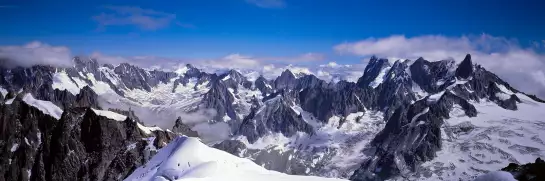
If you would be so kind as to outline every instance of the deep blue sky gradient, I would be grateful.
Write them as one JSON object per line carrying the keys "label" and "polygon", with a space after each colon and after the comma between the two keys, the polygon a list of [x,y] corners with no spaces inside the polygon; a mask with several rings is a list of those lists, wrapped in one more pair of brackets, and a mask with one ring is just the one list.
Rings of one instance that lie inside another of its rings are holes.
{"label": "deep blue sky gradient", "polygon": [[[454,36],[487,34],[515,39],[523,46],[531,46],[532,42],[545,40],[545,1],[533,0],[508,1],[504,0],[478,0],[440,1],[432,0],[410,1],[322,0],[285,0],[285,7],[273,8],[263,8],[248,3],[243,0],[194,0],[160,1],[139,0],[133,1],[89,1],[55,0],[51,1],[31,0],[0,0],[0,45],[20,45],[35,40],[50,44],[69,47],[74,54],[88,54],[96,51],[107,54],[124,56],[149,55],[169,57],[208,58],[224,56],[231,53],[238,53],[257,56],[293,56],[309,52],[333,54],[332,47],[336,44],[361,40],[371,37],[387,37],[391,35],[404,35],[408,37],[423,35],[435,35]],[[169,13],[176,14],[176,21],[195,26],[190,28],[173,25],[152,31],[141,29],[135,26],[111,26],[101,29],[92,17],[103,12],[106,5],[121,6],[134,6]]]}

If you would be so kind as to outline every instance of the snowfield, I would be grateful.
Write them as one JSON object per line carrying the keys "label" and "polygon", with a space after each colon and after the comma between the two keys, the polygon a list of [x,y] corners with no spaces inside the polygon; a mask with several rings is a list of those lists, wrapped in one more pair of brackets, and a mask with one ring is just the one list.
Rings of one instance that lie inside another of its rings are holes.
{"label": "snowfield", "polygon": [[517,104],[519,110],[513,111],[506,110],[491,102],[483,101],[479,103],[473,102],[478,112],[477,117],[470,118],[466,116],[461,108],[455,107],[450,114],[450,119],[446,120],[441,129],[442,133],[442,149],[436,153],[437,157],[432,160],[422,164],[423,169],[416,173],[412,174],[411,178],[418,180],[451,180],[454,178],[464,180],[469,180],[476,179],[477,176],[502,169],[510,163],[516,163],[523,164],[532,162],[539,157],[545,157],[545,109],[545,104],[534,101],[525,95],[516,92],[516,96],[520,98],[523,103]]}
{"label": "snowfield", "polygon": [[247,159],[237,157],[223,151],[209,147],[202,143],[197,138],[185,137],[179,137],[158,152],[150,161],[143,166],[137,169],[129,176],[124,181],[148,180],[152,181],[169,180],[194,180],[205,181],[220,180],[227,181],[231,180],[236,181],[251,181],[255,180],[264,181],[287,181],[298,180],[321,181],[333,181],[342,179],[334,179],[309,176],[294,176],[267,170]]}
{"label": "snowfield", "polygon": [[111,111],[99,110],[91,108],[94,113],[100,116],[106,117],[113,120],[120,121],[125,121],[127,118],[128,117]]}
{"label": "snowfield", "polygon": [[28,93],[23,97],[23,101],[28,104],[38,109],[45,114],[47,114],[53,117],[58,120],[60,119],[63,112],[63,110],[51,102],[47,101],[39,100],[35,99],[30,93]]}

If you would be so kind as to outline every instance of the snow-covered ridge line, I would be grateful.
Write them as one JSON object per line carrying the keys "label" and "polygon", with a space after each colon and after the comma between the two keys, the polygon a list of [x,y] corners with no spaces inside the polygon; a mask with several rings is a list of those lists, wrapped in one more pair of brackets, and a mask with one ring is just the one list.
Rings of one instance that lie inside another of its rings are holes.
{"label": "snow-covered ridge line", "polygon": [[76,95],[80,92],[81,87],[80,87],[75,83],[72,80],[65,71],[61,71],[59,72],[55,72],[53,75],[53,81],[52,88],[55,89],[61,90],[66,90],[70,92],[71,94]]}
{"label": "snow-covered ridge line", "polygon": [[150,127],[145,126],[139,123],[137,123],[138,128],[144,132],[144,133],[149,135],[153,133],[153,131],[163,131],[163,129],[160,129],[162,128],[156,126]]}
{"label": "snow-covered ridge line", "polygon": [[293,180],[324,181],[328,180],[333,181],[335,180],[340,181],[340,179],[323,178],[310,176],[296,176],[288,175],[278,172],[266,170],[248,159],[240,158],[223,151],[209,147],[202,143],[197,138],[185,137],[179,137],[162,149],[147,163],[143,166],[138,168],[130,175],[124,181],[167,180],[199,180],[204,181],[221,180],[252,181],[256,180],[269,181],[276,181],[280,180],[284,181]]}
{"label": "snow-covered ridge line", "polygon": [[[91,109],[95,114],[117,121],[125,121],[128,117],[124,115],[115,112],[104,110],[99,110],[92,108]],[[137,123],[137,127],[143,132],[146,134],[150,135],[154,132],[152,131],[162,131],[164,130],[156,126],[151,127],[145,126],[139,123]]]}
{"label": "snow-covered ridge line", "polygon": [[35,99],[30,93],[28,93],[23,97],[23,101],[31,106],[32,106],[38,109],[44,113],[49,115],[53,117],[58,120],[61,118],[63,111],[63,110],[51,102],[47,101],[39,100]]}
{"label": "snow-covered ridge line", "polygon": [[102,116],[113,120],[120,121],[125,121],[127,118],[127,116],[123,115],[110,111],[103,110],[99,110],[92,108],[91,108],[94,113],[100,116]]}

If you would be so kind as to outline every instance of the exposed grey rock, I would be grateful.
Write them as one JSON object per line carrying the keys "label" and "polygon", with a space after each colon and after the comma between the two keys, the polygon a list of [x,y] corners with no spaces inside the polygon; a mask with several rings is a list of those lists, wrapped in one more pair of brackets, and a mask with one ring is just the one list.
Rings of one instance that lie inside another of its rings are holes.
{"label": "exposed grey rock", "polygon": [[465,79],[469,78],[473,72],[473,64],[471,60],[471,55],[469,54],[468,53],[462,62],[461,62],[456,70],[456,75],[458,78]]}
{"label": "exposed grey rock", "polygon": [[147,71],[141,68],[131,65],[127,63],[122,63],[114,69],[115,73],[120,77],[124,84],[128,89],[140,89],[148,91],[152,91],[150,89],[160,83],[167,83],[173,78],[177,77],[177,74],[172,72],[166,72],[155,70],[151,71]]}
{"label": "exposed grey rock", "polygon": [[193,66],[189,64],[186,64],[186,68],[188,69],[184,74],[179,77],[174,81],[174,85],[172,91],[173,92],[175,92],[176,88],[181,84],[181,85],[186,86],[188,82],[189,84],[190,79],[196,79],[197,81],[196,85],[195,85],[194,89],[196,89],[198,85],[201,85],[207,82],[208,82],[212,81],[213,75],[201,71]]}
{"label": "exposed grey rock", "polygon": [[418,84],[420,88],[430,93],[435,93],[439,92],[443,90],[451,84],[455,79],[454,72],[455,64],[454,60],[444,60],[440,61],[432,62],[427,61],[419,57],[410,67],[411,77],[414,82]]}
{"label": "exposed grey rock", "polygon": [[295,88],[296,84],[296,78],[294,74],[288,69],[286,69],[286,70],[282,72],[280,76],[274,80],[274,87],[276,90],[287,89],[291,89]]}
{"label": "exposed grey rock", "polygon": [[[146,135],[135,126],[139,121],[132,111],[111,110],[128,116],[129,120],[117,122],[96,115],[86,107],[100,108],[95,94],[90,87],[83,87],[76,96],[66,90],[61,91],[52,89],[53,75],[61,71],[66,72],[74,84],[78,78],[93,87],[93,79],[104,82],[123,98],[125,90],[138,89],[150,91],[160,84],[174,82],[172,93],[180,85],[196,82],[194,89],[205,84],[209,89],[193,109],[213,109],[218,113],[208,121],[217,122],[228,118],[234,136],[244,136],[252,143],[269,133],[280,133],[289,138],[299,131],[313,136],[316,130],[291,107],[298,106],[323,123],[327,123],[332,116],[341,117],[340,126],[350,113],[375,111],[384,112],[385,127],[364,150],[367,156],[374,159],[365,161],[350,178],[354,180],[385,179],[401,174],[416,171],[421,163],[434,158],[441,145],[440,127],[453,109],[462,109],[466,116],[474,117],[478,114],[471,102],[491,101],[506,109],[515,111],[520,100],[518,95],[523,93],[515,89],[497,76],[478,65],[472,64],[471,55],[467,56],[457,67],[453,60],[430,62],[420,58],[415,61],[399,60],[392,64],[386,59],[372,58],[357,83],[342,81],[336,83],[323,81],[312,75],[295,75],[287,69],[276,79],[268,80],[261,76],[253,83],[234,69],[220,75],[206,73],[189,64],[185,65],[188,71],[182,74],[172,72],[152,71],[128,64],[100,66],[95,59],[74,57],[75,67],[57,68],[49,66],[17,67],[0,67],[0,86],[8,90],[7,99],[19,96],[12,105],[0,105],[2,109],[2,131],[15,128],[1,133],[10,142],[0,141],[1,173],[5,180],[25,179],[25,168],[31,168],[33,180],[119,180],[150,157],[152,145],[159,148],[169,142],[173,133],[154,130],[153,135]],[[293,174],[315,174],[323,170],[318,166],[309,163],[316,150],[308,149],[309,154],[250,149],[237,140],[227,140],[216,145],[216,147],[237,155],[251,158],[263,164],[266,168]],[[20,101],[21,96],[29,92],[38,99],[52,102],[65,110],[61,120],[55,120]],[[22,152],[17,151],[11,154],[6,152],[14,141],[24,143],[24,138],[34,140],[38,131],[43,134],[42,144],[32,150],[21,144]],[[179,119],[171,131],[191,136],[199,136]],[[259,90],[262,96],[244,97],[238,94],[242,89]],[[326,157],[337,154],[337,150],[318,150]],[[17,167],[6,165],[5,158],[10,157]],[[472,127],[459,127],[452,131],[464,132]],[[122,150],[131,144],[132,151]],[[112,83],[110,77],[120,77]],[[348,178],[351,173],[341,173]],[[536,101],[545,102],[530,95]],[[9,123],[5,120],[17,120]],[[49,120],[45,126],[44,120]]]}
{"label": "exposed grey rock", "polygon": [[310,134],[314,133],[312,126],[305,122],[300,114],[297,114],[291,107],[291,103],[287,102],[283,96],[279,95],[276,97],[268,100],[264,102],[264,106],[258,109],[257,108],[253,108],[248,116],[245,117],[237,133],[239,135],[244,135],[251,144],[259,138],[271,132],[276,133],[282,133],[285,137],[290,137],[296,134],[298,131]]}
{"label": "exposed grey rock", "polygon": [[256,80],[254,84],[257,89],[263,94],[261,95],[266,95],[272,93],[273,90],[271,84],[272,86],[272,82],[265,79],[261,74]]}
{"label": "exposed grey rock", "polygon": [[441,149],[441,133],[440,128],[444,119],[449,118],[449,113],[455,103],[459,105],[465,112],[467,116],[474,117],[477,113],[475,107],[463,99],[453,94],[447,92],[436,102],[431,102],[424,99],[416,102],[406,107],[400,106],[389,119],[384,129],[375,137],[371,143],[371,148],[372,158],[363,163],[361,167],[352,175],[351,180],[365,180],[371,178],[381,180],[386,179],[394,175],[405,174],[411,172],[415,172],[419,164],[434,158],[437,151]]}
{"label": "exposed grey rock", "polygon": [[[59,121],[16,98],[12,104],[0,104],[0,127],[1,133],[0,140],[0,170],[1,180],[121,180],[133,170],[146,162],[150,154],[154,154],[155,150],[150,148],[160,148],[174,136],[170,133],[157,131],[152,135],[145,135],[139,129],[136,122],[130,119],[123,121],[118,121],[99,116],[87,108],[67,108]],[[147,141],[149,136],[156,136],[155,142]]]}
{"label": "exposed grey rock", "polygon": [[380,72],[384,69],[391,66],[387,59],[379,59],[375,56],[372,56],[369,61],[369,62],[364,71],[364,75],[358,79],[357,84],[360,87],[366,87],[370,86],[370,83],[374,81],[379,75]]}
{"label": "exposed grey rock", "polygon": [[198,137],[198,133],[195,131],[191,130],[191,128],[187,125],[183,123],[181,118],[179,117],[178,117],[175,122],[175,124],[173,127],[172,131],[175,133],[181,134],[185,135],[189,137]]}
{"label": "exposed grey rock", "polygon": [[218,77],[218,78],[222,80],[227,87],[232,88],[236,91],[238,90],[238,87],[239,85],[247,89],[250,89],[252,85],[253,84],[249,81],[241,74],[238,71],[234,70],[230,70],[225,74],[223,74]]}
{"label": "exposed grey rock", "polygon": [[387,120],[394,111],[399,107],[403,105],[407,105],[411,104],[411,102],[416,100],[417,98],[413,90],[413,81],[411,77],[411,73],[409,69],[409,65],[410,61],[399,61],[399,60],[394,63],[385,76],[383,83],[374,89],[377,102],[377,109],[385,112],[385,120]]}
{"label": "exposed grey rock", "polygon": [[200,109],[214,109],[217,113],[214,120],[221,120],[226,115],[232,119],[236,120],[237,119],[235,111],[233,107],[234,97],[229,91],[226,85],[218,79],[213,80],[210,89],[206,94],[205,93],[201,102]]}
{"label": "exposed grey rock", "polygon": [[334,115],[345,116],[351,113],[365,111],[365,107],[370,107],[375,104],[375,97],[371,92],[372,90],[368,88],[361,89],[356,86],[356,84],[342,81],[337,83],[336,87],[331,88],[319,87],[303,89],[298,95],[300,104],[303,109],[313,114],[318,120],[327,121]]}
{"label": "exposed grey rock", "polygon": [[511,163],[506,167],[500,170],[510,172],[517,180],[522,181],[536,181],[545,180],[545,172],[543,172],[545,169],[545,161],[538,157],[534,163],[529,163],[522,165],[517,164],[515,163]]}

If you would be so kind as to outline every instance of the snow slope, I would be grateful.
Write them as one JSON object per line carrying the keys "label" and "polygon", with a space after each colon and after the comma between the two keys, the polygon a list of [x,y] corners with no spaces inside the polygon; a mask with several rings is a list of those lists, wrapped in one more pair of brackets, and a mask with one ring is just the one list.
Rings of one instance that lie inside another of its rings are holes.
{"label": "snow slope", "polygon": [[308,180],[312,181],[341,180],[339,179],[334,179],[306,176],[294,176],[267,170],[246,159],[237,157],[223,151],[209,147],[200,142],[197,138],[183,137],[179,137],[162,149],[147,163],[143,166],[137,169],[129,176],[125,179],[126,181],[141,180],[198,180],[203,181],[222,180],[226,181],[230,180],[243,181],[257,180],[264,181],[275,181]]}
{"label": "snow slope", "polygon": [[76,95],[80,92],[80,88],[77,84],[73,82],[66,72],[62,71],[61,72],[57,72],[53,75],[53,79],[52,88],[60,90],[68,90],[71,94]]}
{"label": "snow slope", "polygon": [[368,85],[374,88],[378,87],[378,86],[384,82],[385,78],[386,75],[387,77],[387,74],[391,67],[389,66],[382,68],[378,75],[377,76],[374,81],[373,81]]}
{"label": "snow slope", "polygon": [[516,181],[518,180],[514,179],[512,174],[508,172],[501,171],[497,171],[495,172],[491,172],[487,174],[477,177],[478,178],[473,181]]}
{"label": "snow slope", "polygon": [[[239,155],[249,158],[268,169],[278,169],[283,170],[285,166],[278,166],[278,163],[284,163],[281,159],[287,159],[288,167],[292,168],[303,166],[307,169],[301,173],[295,169],[288,173],[294,173],[324,177],[337,178],[348,178],[360,165],[362,161],[368,158],[362,151],[377,133],[384,128],[383,115],[381,112],[370,111],[365,113],[361,112],[352,113],[344,117],[334,116],[325,124],[321,122],[310,113],[303,110],[298,106],[291,107],[297,114],[301,114],[304,120],[308,123],[313,126],[316,132],[312,135],[300,132],[288,138],[280,133],[270,133],[258,139],[254,143],[250,144],[244,135],[234,138],[243,143],[248,148],[262,150],[257,153],[251,152],[244,152]],[[275,158],[275,162],[265,159],[260,159],[260,157],[271,157]],[[277,154],[282,156],[275,156]]]}
{"label": "snow slope", "polygon": [[514,111],[506,111],[492,102],[482,101],[479,103],[473,102],[478,112],[477,117],[467,117],[462,109],[456,106],[450,114],[450,119],[445,120],[444,124],[441,129],[442,148],[434,159],[422,165],[423,169],[416,173],[411,177],[420,180],[438,180],[448,178],[455,178],[465,180],[471,180],[478,176],[493,171],[497,171],[511,163],[520,163],[522,164],[532,162],[539,157],[545,157],[545,111],[545,104],[534,101],[525,95],[518,93],[514,93],[521,99],[522,103],[518,104],[518,110]]}
{"label": "snow slope", "polygon": [[127,116],[122,115],[111,111],[101,110],[99,110],[91,108],[95,114],[96,114],[100,116],[106,117],[113,120],[119,121],[123,121],[127,119]]}
{"label": "snow slope", "polygon": [[8,91],[2,87],[0,87],[0,95],[1,93],[2,97],[5,97],[8,93]]}
{"label": "snow slope", "polygon": [[63,110],[51,102],[47,101],[39,100],[35,99],[30,93],[28,93],[23,97],[23,101],[28,104],[34,107],[35,107],[44,113],[50,115],[58,120],[59,119],[60,119],[63,112]]}

